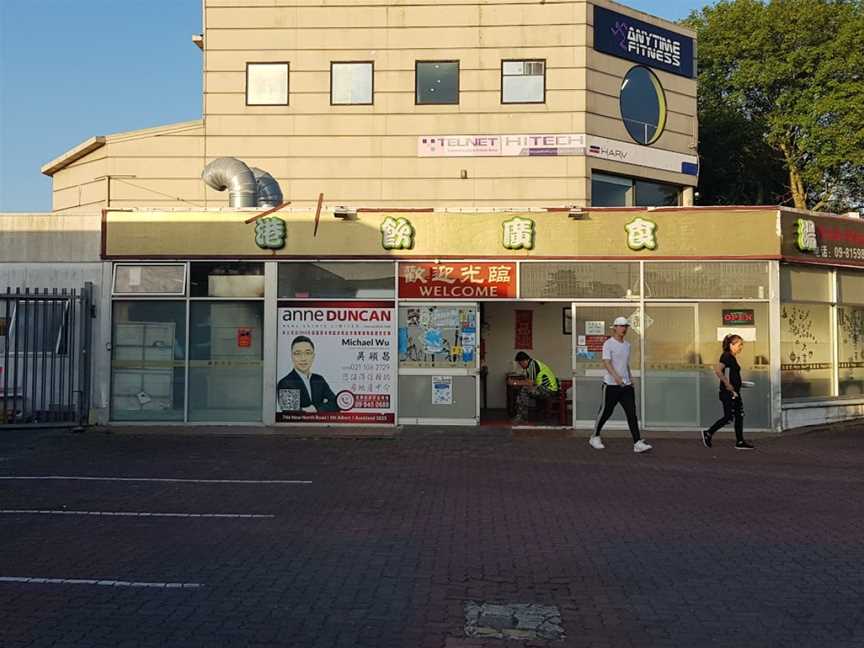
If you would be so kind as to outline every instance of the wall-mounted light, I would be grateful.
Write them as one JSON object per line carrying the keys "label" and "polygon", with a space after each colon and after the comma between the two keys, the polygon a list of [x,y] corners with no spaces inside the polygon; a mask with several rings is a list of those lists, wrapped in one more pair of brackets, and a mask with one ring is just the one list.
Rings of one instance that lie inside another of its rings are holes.
{"label": "wall-mounted light", "polygon": [[568,217],[574,220],[583,220],[587,218],[587,212],[582,210],[580,207],[571,207],[568,213]]}
{"label": "wall-mounted light", "polygon": [[334,217],[339,219],[346,220],[350,221],[357,220],[357,213],[356,209],[344,206],[338,206],[334,208],[333,213]]}
{"label": "wall-mounted light", "polygon": [[468,178],[468,173],[467,169],[464,169],[460,170],[460,178],[463,179],[463,180]]}

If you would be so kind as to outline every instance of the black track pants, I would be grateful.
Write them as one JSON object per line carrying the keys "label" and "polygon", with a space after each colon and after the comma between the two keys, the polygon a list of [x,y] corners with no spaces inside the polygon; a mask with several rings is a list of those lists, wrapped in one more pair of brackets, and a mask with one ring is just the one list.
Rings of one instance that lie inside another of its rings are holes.
{"label": "black track pants", "polygon": [[612,413],[619,402],[624,410],[634,443],[640,440],[640,434],[636,412],[635,391],[633,385],[608,385],[603,382],[603,396],[596,423],[594,434],[599,435],[604,425]]}

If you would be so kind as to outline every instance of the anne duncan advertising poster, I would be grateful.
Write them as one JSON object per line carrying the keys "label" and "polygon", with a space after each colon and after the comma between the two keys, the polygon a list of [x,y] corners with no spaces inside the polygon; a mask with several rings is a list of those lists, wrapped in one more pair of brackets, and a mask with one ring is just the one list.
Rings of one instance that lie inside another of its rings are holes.
{"label": "anne duncan advertising poster", "polygon": [[279,329],[278,344],[276,421],[284,422],[395,424],[395,395],[397,374],[397,357],[394,346],[396,327],[396,316],[393,302],[348,302],[326,301],[296,302],[280,301],[278,312]]}

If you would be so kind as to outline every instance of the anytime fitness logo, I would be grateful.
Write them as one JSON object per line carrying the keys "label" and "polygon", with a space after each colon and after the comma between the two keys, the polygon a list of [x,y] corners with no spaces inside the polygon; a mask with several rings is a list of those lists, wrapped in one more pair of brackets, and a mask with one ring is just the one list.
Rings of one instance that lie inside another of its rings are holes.
{"label": "anytime fitness logo", "polygon": [[681,65],[681,43],[651,31],[629,25],[626,21],[615,21],[610,31],[618,42],[619,47],[627,52],[678,67]]}

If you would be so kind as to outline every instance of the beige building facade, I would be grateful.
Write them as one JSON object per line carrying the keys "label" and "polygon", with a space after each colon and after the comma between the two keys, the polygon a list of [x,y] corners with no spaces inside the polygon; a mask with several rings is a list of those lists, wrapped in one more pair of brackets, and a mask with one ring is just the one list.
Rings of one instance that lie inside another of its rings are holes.
{"label": "beige building facade", "polygon": [[[527,3],[504,0],[455,0],[444,7],[433,1],[301,2],[295,0],[204,0],[201,48],[204,93],[202,120],[91,138],[45,165],[41,171],[53,178],[53,211],[61,212],[140,207],[166,208],[223,207],[228,197],[203,185],[200,171],[213,159],[230,156],[272,173],[292,207],[312,207],[323,193],[325,206],[344,205],[355,207],[518,208],[597,205],[616,206],[691,204],[698,175],[695,58],[695,35],[682,27],[610,2]],[[645,91],[656,105],[645,112]]]}

